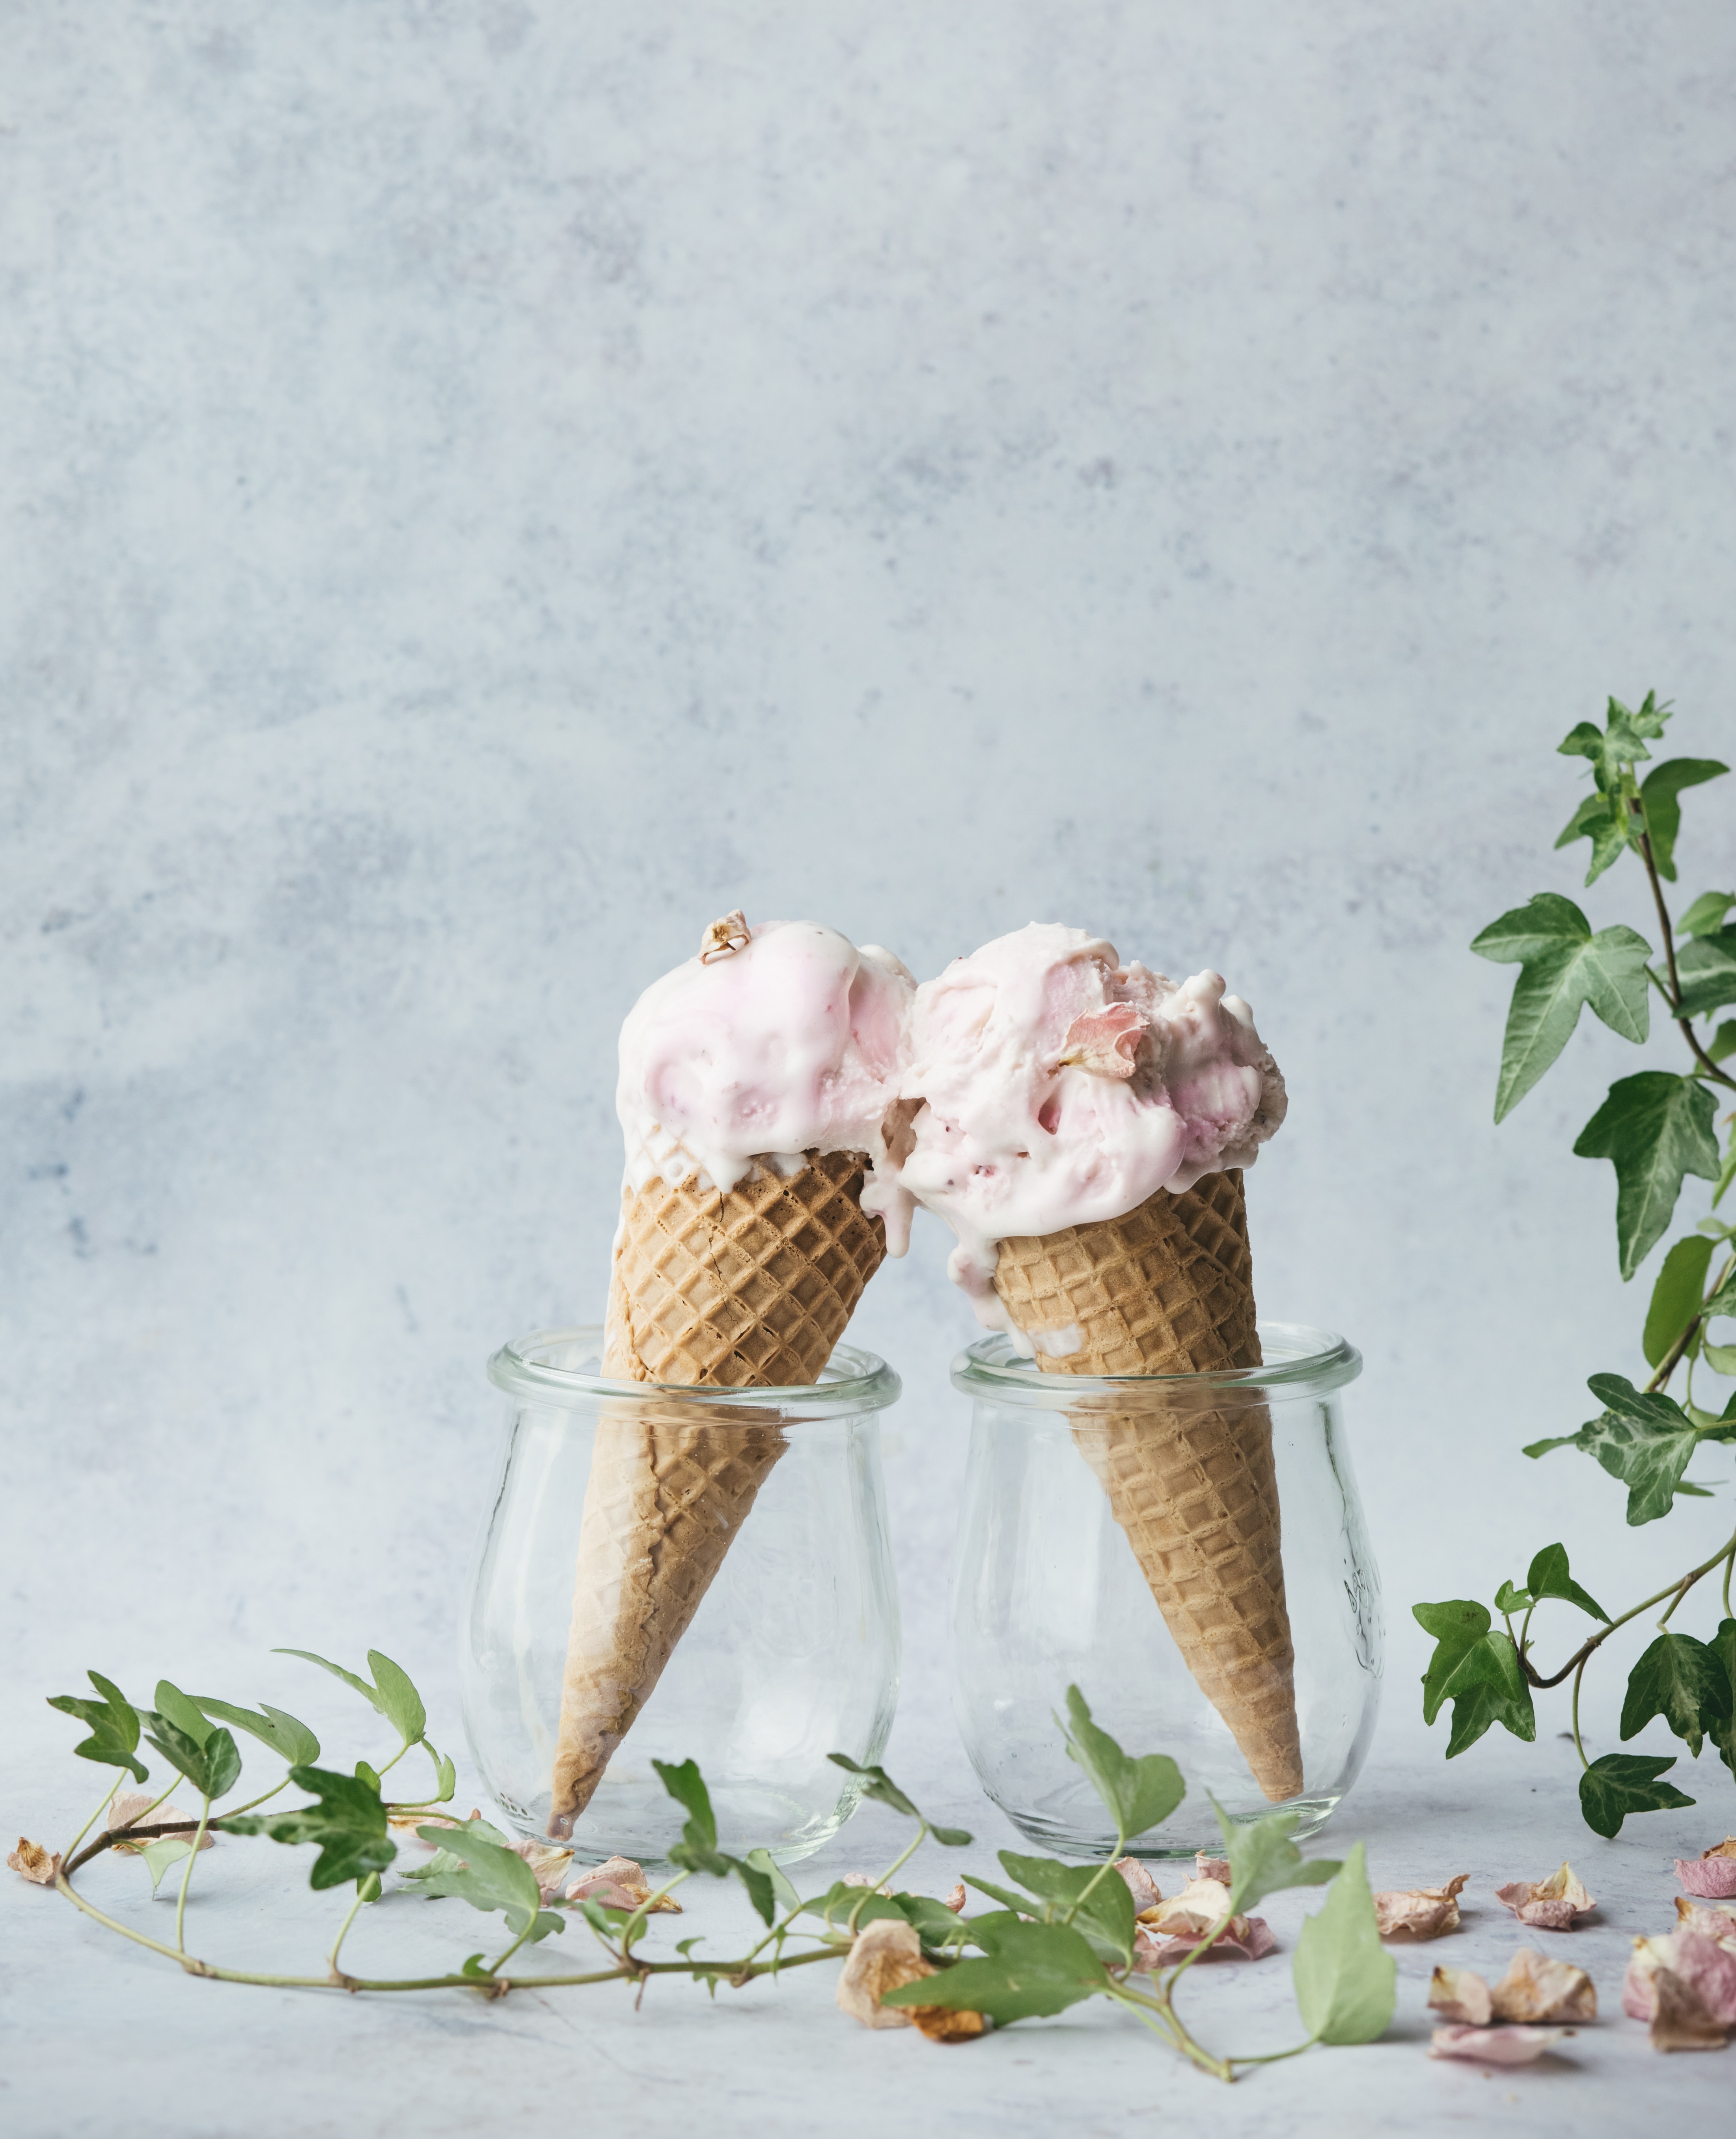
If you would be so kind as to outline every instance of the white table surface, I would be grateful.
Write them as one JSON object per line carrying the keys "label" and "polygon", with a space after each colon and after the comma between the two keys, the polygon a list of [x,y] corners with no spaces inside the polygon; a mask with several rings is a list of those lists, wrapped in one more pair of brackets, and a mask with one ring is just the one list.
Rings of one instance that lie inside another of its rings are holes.
{"label": "white table surface", "polygon": [[[1578,1823],[1568,1745],[1486,1744],[1448,1767],[1413,1720],[1406,1687],[1389,1689],[1388,1715],[1370,1768],[1313,1852],[1326,1855],[1362,1837],[1377,1887],[1432,1884],[1469,1872],[1463,1931],[1429,1945],[1397,1944],[1399,2007],[1386,2039],[1365,2049],[1313,2052],[1224,2086],[1192,2073],[1125,2015],[1093,2005],[947,2048],[907,2030],[869,2032],[834,2010],[829,1965],[716,1997],[677,1980],[653,1984],[639,2013],[614,1986],[515,1993],[496,2002],[457,1992],[350,1996],[202,1983],[83,1919],[51,1892],[0,1879],[0,1976],[9,2043],[0,2073],[0,2125],[12,2139],[124,2133],[130,2139],[256,2139],[625,2131],[641,2135],[926,2132],[1112,2134],[1157,2117],[1225,2134],[1298,2135],[1487,2131],[1549,2135],[1722,2129],[1736,2084],[1736,2054],[1656,2056],[1619,2002],[1631,1938],[1670,1927],[1675,1887],[1670,1861],[1724,1833],[1729,1779],[1706,1758],[1685,1779],[1701,1808],[1635,1822],[1609,1843]],[[1586,1966],[1597,1985],[1602,2017],[1536,2066],[1500,2073],[1426,2058],[1425,1983],[1437,1961],[1498,1975],[1522,1942]],[[188,1916],[190,1946],[213,1960],[255,1968],[316,1967],[349,1893],[310,1895],[305,1862],[262,1842],[226,1841],[203,1859]],[[1288,1964],[1298,1922],[1318,1900],[1305,1891],[1264,1904],[1282,1951],[1261,1964],[1219,1963],[1196,1977],[1186,2003],[1201,2038],[1221,2050],[1279,2048],[1298,2037]],[[350,1967],[388,1973],[453,1965],[490,1936],[463,1904],[405,1897],[361,1916],[345,1955]],[[64,1838],[87,1810],[96,1771],[67,1760],[61,1719],[24,1714],[7,1757],[7,1826]],[[974,1828],[974,1848],[917,1858],[903,1879],[943,1892],[961,1866],[993,1874],[995,1848],[1027,1847],[970,1784],[961,1755],[941,1743],[936,1720],[932,1814]],[[1598,1914],[1572,1935],[1522,1931],[1492,1897],[1497,1883],[1547,1875],[1566,1854],[1599,1899]],[[651,1946],[702,1932],[721,1954],[740,1951],[753,1922],[738,1893],[693,1881],[687,1916],[659,1922]],[[903,1823],[870,1806],[797,1877],[803,1887],[890,1860]],[[89,1896],[164,1936],[172,1903],[148,1904],[141,1866],[105,1858],[81,1875]],[[579,1925],[528,1957],[530,1967],[574,1967],[585,1934]]]}

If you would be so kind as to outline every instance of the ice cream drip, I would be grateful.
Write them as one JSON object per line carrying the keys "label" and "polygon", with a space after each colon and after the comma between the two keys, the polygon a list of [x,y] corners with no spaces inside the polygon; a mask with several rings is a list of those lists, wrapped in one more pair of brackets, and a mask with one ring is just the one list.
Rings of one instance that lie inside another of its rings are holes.
{"label": "ice cream drip", "polygon": [[[948,1269],[988,1327],[1007,1329],[1022,1349],[1031,1341],[1012,1325],[992,1286],[999,1241],[1123,1216],[1161,1188],[1180,1194],[1210,1172],[1250,1165],[1284,1116],[1284,1081],[1245,1005],[1210,970],[1179,985],[1136,962],[1123,967],[1113,944],[1075,928],[1035,923],[988,944],[916,989],[909,1020],[909,1055],[883,1119],[876,1208],[900,1192],[944,1218],[958,1238]],[[1049,1349],[1064,1351],[1067,1333],[1056,1332]]]}
{"label": "ice cream drip", "polygon": [[[738,912],[708,929],[699,952],[644,991],[622,1028],[617,1106],[625,1137],[627,1185],[636,1189],[660,1176],[675,1184],[699,1171],[702,1187],[732,1190],[756,1164],[789,1177],[800,1169],[805,1153],[863,1151],[873,1160],[883,1153],[880,1127],[907,1055],[914,978],[892,954],[876,946],[855,947],[836,931],[808,922],[775,922],[749,928]],[[887,1200],[907,1226],[907,1202],[894,1190]]]}

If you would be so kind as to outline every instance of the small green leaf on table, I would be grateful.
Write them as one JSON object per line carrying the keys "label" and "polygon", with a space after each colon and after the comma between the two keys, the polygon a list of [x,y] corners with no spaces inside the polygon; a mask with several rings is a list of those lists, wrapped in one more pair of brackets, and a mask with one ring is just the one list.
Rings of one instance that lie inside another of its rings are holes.
{"label": "small green leaf on table", "polygon": [[1178,1766],[1167,1755],[1129,1757],[1109,1734],[1093,1721],[1090,1710],[1078,1686],[1067,1688],[1068,1722],[1061,1724],[1069,1756],[1084,1772],[1112,1815],[1122,1840],[1130,1840],[1166,1819],[1182,1801],[1186,1788]]}
{"label": "small green leaf on table", "polygon": [[1304,1922],[1298,1941],[1293,1972],[1299,2012],[1312,2039],[1328,2044],[1347,2045],[1374,2041],[1389,2024],[1395,2008],[1396,1965],[1380,1942],[1362,1843],[1353,1844],[1319,1911]]}
{"label": "small green leaf on table", "polygon": [[1454,1704],[1446,1758],[1453,1758],[1478,1740],[1495,1721],[1525,1742],[1535,1737],[1534,1708],[1511,1637],[1493,1629],[1488,1609],[1469,1599],[1413,1606],[1413,1615],[1438,1644],[1423,1677],[1425,1720],[1431,1725],[1445,1701]]}
{"label": "small green leaf on table", "polygon": [[1593,934],[1586,917],[1572,901],[1545,892],[1499,918],[1474,940],[1470,949],[1493,962],[1520,963],[1506,1026],[1494,1118],[1503,1120],[1554,1063],[1577,1025],[1582,1007],[1588,1004],[1602,1021],[1631,1041],[1644,1042],[1650,1029],[1646,967],[1650,947],[1633,929],[1618,925]]}
{"label": "small green leaf on table", "polygon": [[1730,1717],[1732,1701],[1731,1681],[1723,1656],[1691,1636],[1665,1629],[1645,1651],[1631,1671],[1621,1718],[1620,1735],[1626,1742],[1656,1716],[1698,1758],[1705,1734]]}
{"label": "small green leaf on table", "polygon": [[1576,1156],[1610,1158],[1617,1177],[1616,1226],[1621,1276],[1629,1280],[1670,1224],[1686,1173],[1715,1181],[1719,1172],[1719,1155],[1714,1130],[1715,1108],[1712,1095],[1694,1079],[1660,1071],[1645,1071],[1616,1081],[1572,1147]]}
{"label": "small green leaf on table", "polygon": [[983,1959],[967,1959],[937,1973],[883,1993],[883,2004],[902,2005],[941,2005],[954,2010],[976,2010],[1001,2027],[1024,2019],[1053,2015],[1109,1988],[1110,1978],[1085,1937],[1070,1926],[985,1917],[973,1929],[988,1948]]}
{"label": "small green leaf on table", "polygon": [[1609,1754],[1595,1760],[1580,1777],[1579,1789],[1583,1817],[1593,1831],[1611,1839],[1619,1833],[1626,1816],[1646,1811],[1691,1807],[1696,1801],[1659,1779],[1675,1765],[1674,1756]]}
{"label": "small green leaf on table", "polygon": [[94,1701],[85,1696],[49,1696],[48,1706],[85,1724],[92,1734],[73,1748],[75,1755],[101,1765],[125,1769],[140,1783],[147,1779],[149,1769],[135,1754],[140,1735],[140,1716],[113,1682],[93,1670],[86,1674],[100,1698]]}
{"label": "small green leaf on table", "polygon": [[[264,1834],[283,1844],[316,1843],[320,1851],[310,1876],[310,1887],[320,1891],[389,1867],[397,1853],[388,1833],[386,1810],[379,1792],[355,1777],[299,1764],[290,1770],[290,1781],[316,1799],[314,1804],[276,1814],[236,1815],[212,1823],[221,1831],[239,1834]],[[433,1837],[443,1845],[452,1830],[435,1828]]]}
{"label": "small green leaf on table", "polygon": [[1072,1924],[1111,1958],[1132,1965],[1137,1919],[1131,1891],[1119,1873],[1095,1866],[1069,1866],[1059,1861],[1002,1851],[998,1857],[1005,1871],[1045,1906],[1040,1912],[1051,1921],[1072,1910]]}
{"label": "small green leaf on table", "polygon": [[193,1852],[193,1842],[190,1836],[176,1835],[159,1838],[140,1847],[136,1853],[143,1862],[149,1875],[153,1897],[158,1892],[164,1875],[176,1863],[183,1861]]}
{"label": "small green leaf on table", "polygon": [[1335,1878],[1342,1867],[1337,1860],[1304,1860],[1291,1838],[1300,1817],[1296,1812],[1280,1812],[1246,1824],[1232,1822],[1215,1798],[1210,1800],[1222,1834],[1230,1871],[1229,1911],[1231,1915],[1242,1915],[1270,1893],[1290,1888],[1325,1883]]}
{"label": "small green leaf on table", "polygon": [[481,1823],[463,1823],[456,1826],[424,1825],[417,1830],[422,1838],[438,1846],[434,1862],[413,1873],[429,1897],[456,1897],[483,1912],[505,1911],[510,1928],[516,1934],[524,1933],[539,1915],[542,1897],[529,1864],[513,1850],[476,1832]]}

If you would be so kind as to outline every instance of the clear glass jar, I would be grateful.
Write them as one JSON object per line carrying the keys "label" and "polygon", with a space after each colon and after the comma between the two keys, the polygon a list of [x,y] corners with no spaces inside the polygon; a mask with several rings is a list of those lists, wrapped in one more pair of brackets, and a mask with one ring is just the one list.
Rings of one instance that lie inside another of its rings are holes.
{"label": "clear glass jar", "polygon": [[727,1388],[621,1383],[602,1378],[600,1329],[541,1332],[501,1348],[488,1363],[489,1377],[512,1402],[506,1443],[465,1621],[461,1662],[462,1708],[468,1740],[487,1786],[520,1835],[546,1840],[581,1521],[598,1436],[638,1425],[717,1447],[730,1436],[783,1442],[693,1616],[566,1840],[584,1862],[619,1854],[656,1862],[679,1837],[684,1816],[650,1763],[697,1760],[710,1789],[721,1848],[739,1854],[761,1844],[787,1862],[815,1851],[850,1817],[860,1799],[853,1779],[827,1759],[835,1750],[867,1764],[878,1760],[895,1711],[900,1659],[899,1620],[888,1539],[877,1415],[897,1399],[900,1381],[878,1357],[840,1345],[814,1388]]}
{"label": "clear glass jar", "polygon": [[1208,1409],[1235,1436],[1272,1437],[1284,1592],[1291,1637],[1300,1789],[1279,1793],[1279,1802],[1299,1813],[1298,1837],[1317,1831],[1351,1784],[1366,1757],[1377,1711],[1383,1642],[1379,1589],[1345,1440],[1337,1393],[1361,1372],[1361,1355],[1331,1332],[1261,1322],[1262,1368],[1215,1374],[1101,1378],[1044,1374],[998,1336],[973,1344],[954,1362],[953,1383],[974,1400],[974,1417],[953,1598],[954,1706],[967,1752],[986,1793],[1031,1841],[1075,1855],[1101,1856],[1114,1845],[1101,1804],[1064,1750],[1055,1721],[1069,1683],[1079,1685],[1097,1720],[1132,1753],[1167,1752],[1182,1769],[1188,1794],[1170,1820],[1129,1843],[1132,1854],[1159,1859],[1222,1849],[1208,1793],[1237,1821],[1252,1821],[1274,1810],[1224,1717],[1201,1689],[1093,1467],[1091,1444],[1113,1429],[1140,1442]]}

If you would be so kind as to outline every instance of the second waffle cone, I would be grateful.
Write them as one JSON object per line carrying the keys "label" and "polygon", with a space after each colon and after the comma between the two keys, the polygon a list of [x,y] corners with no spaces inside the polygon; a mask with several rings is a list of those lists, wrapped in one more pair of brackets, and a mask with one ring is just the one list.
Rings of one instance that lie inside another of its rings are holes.
{"label": "second waffle cone", "polygon": [[[1074,1414],[1074,1441],[1101,1483],[1192,1676],[1228,1725],[1265,1797],[1276,1802],[1299,1794],[1303,1784],[1293,1690],[1293,1650],[1284,1588],[1279,1516],[1269,1416],[1264,1406],[1217,1410],[1181,1396],[1172,1410]],[[1260,1364],[1241,1175],[1234,1171],[1210,1175],[1180,1196],[1159,1192],[1123,1218],[1000,1243],[994,1284],[1012,1319],[1027,1334],[1076,1332],[1077,1347],[1064,1355],[1038,1350],[1042,1370],[1094,1376],[1207,1373]]]}
{"label": "second waffle cone", "polygon": [[[610,1292],[604,1373],[614,1379],[697,1386],[808,1386],[816,1382],[885,1251],[883,1224],[862,1212],[863,1155],[810,1153],[794,1176],[761,1167],[729,1192],[700,1187],[697,1172],[674,1187],[661,1179],[625,1191]],[[671,1405],[664,1417],[638,1405],[599,1418],[584,1501],[554,1769],[550,1833],[565,1838],[594,1793],[614,1752],[650,1696],[786,1443],[780,1428],[752,1421],[695,1422],[691,1405]]]}

